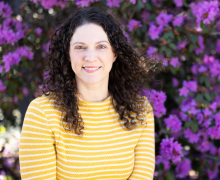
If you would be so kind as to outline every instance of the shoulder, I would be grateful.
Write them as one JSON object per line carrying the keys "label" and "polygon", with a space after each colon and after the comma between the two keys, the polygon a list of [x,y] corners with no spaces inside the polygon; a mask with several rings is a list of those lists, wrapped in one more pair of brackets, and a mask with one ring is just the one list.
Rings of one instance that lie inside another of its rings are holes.
{"label": "shoulder", "polygon": [[144,111],[147,111],[151,106],[151,104],[149,100],[146,96],[140,95],[137,96],[138,101],[138,105],[142,108],[144,108]]}
{"label": "shoulder", "polygon": [[55,99],[55,95],[46,95],[44,94],[34,99],[30,102],[29,106],[36,106],[41,109],[45,109],[46,106],[54,106]]}

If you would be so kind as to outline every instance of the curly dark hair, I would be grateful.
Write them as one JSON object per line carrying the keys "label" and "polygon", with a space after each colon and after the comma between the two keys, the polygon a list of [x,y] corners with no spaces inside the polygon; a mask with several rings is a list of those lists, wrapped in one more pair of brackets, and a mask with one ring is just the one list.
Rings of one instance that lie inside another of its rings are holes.
{"label": "curly dark hair", "polygon": [[[83,120],[78,111],[78,104],[77,89],[75,77],[75,74],[71,67],[69,52],[71,38],[73,35],[76,28],[85,24],[92,23],[101,26],[106,33],[114,53],[118,56],[113,65],[109,75],[109,82],[108,89],[112,97],[112,103],[116,111],[120,116],[119,120],[124,121],[123,125],[125,126],[127,130],[131,130],[136,124],[135,119],[140,120],[142,124],[143,119],[139,119],[140,109],[140,105],[145,101],[145,97],[143,95],[143,88],[146,88],[146,82],[154,80],[154,72],[156,69],[158,61],[153,60],[145,55],[141,55],[141,52],[132,47],[123,33],[123,29],[117,19],[112,13],[108,13],[104,10],[92,7],[93,8],[83,8],[78,10],[56,29],[50,40],[49,53],[49,57],[47,61],[48,70],[47,71],[48,75],[49,75],[44,84],[43,94],[47,96],[53,94],[55,97],[55,104],[59,105],[65,113],[63,120],[69,125],[69,130],[74,130],[76,134],[81,135],[83,134],[82,129],[84,129],[84,125]],[[135,113],[136,117],[131,116],[131,113]]]}

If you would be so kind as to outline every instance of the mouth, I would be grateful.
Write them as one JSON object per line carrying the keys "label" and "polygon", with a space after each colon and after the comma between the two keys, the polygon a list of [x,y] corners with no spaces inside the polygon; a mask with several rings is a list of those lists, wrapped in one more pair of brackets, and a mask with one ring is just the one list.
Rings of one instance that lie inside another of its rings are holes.
{"label": "mouth", "polygon": [[87,66],[85,67],[81,67],[88,73],[92,73],[97,71],[102,67],[100,66],[101,67],[95,66],[97,67],[93,66]]}

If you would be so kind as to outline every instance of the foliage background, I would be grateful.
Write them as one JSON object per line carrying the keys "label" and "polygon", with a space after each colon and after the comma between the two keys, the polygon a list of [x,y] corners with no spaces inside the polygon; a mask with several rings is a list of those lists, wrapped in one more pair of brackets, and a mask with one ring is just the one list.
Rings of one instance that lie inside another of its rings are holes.
{"label": "foliage background", "polygon": [[[50,0],[14,1],[10,0],[6,2],[0,1],[0,148],[1,152],[0,161],[0,179],[20,179],[18,155],[19,136],[25,111],[30,101],[37,96],[44,79],[45,61],[48,56],[49,39],[56,27],[72,13],[79,8],[88,7],[101,7],[113,13],[119,18],[129,42],[138,50],[144,52],[155,60],[163,60],[164,71],[155,72],[158,81],[153,82],[146,82],[146,86],[152,88],[151,97],[155,104],[154,108],[156,145],[156,157],[155,180],[192,179],[206,180],[211,179],[216,180],[220,179],[219,167],[220,163],[220,89],[220,19],[219,2],[215,0],[82,0],[66,1]],[[15,6],[15,2],[21,4]],[[146,91],[146,97],[150,92]]]}

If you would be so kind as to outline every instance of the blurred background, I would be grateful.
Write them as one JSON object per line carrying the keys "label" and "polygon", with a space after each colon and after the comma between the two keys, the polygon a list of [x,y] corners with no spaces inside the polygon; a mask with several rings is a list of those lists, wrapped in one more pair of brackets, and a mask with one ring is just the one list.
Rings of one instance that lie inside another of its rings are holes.
{"label": "blurred background", "polygon": [[[123,28],[124,33],[132,46],[139,51],[143,52],[155,61],[162,60],[163,71],[155,72],[157,80],[153,82],[146,82],[146,87],[152,88],[151,97],[154,102],[156,149],[156,163],[154,180],[190,180],[194,179],[203,180],[220,180],[220,174],[220,59],[220,20],[219,1],[215,0],[67,0],[0,0],[0,7],[0,180],[21,180],[18,154],[19,142],[24,116],[30,101],[39,96],[45,76],[44,72],[46,68],[45,60],[48,58],[50,38],[56,28],[70,15],[79,8],[88,7],[101,7],[114,14],[119,20]],[[146,91],[146,97],[150,92]]]}

